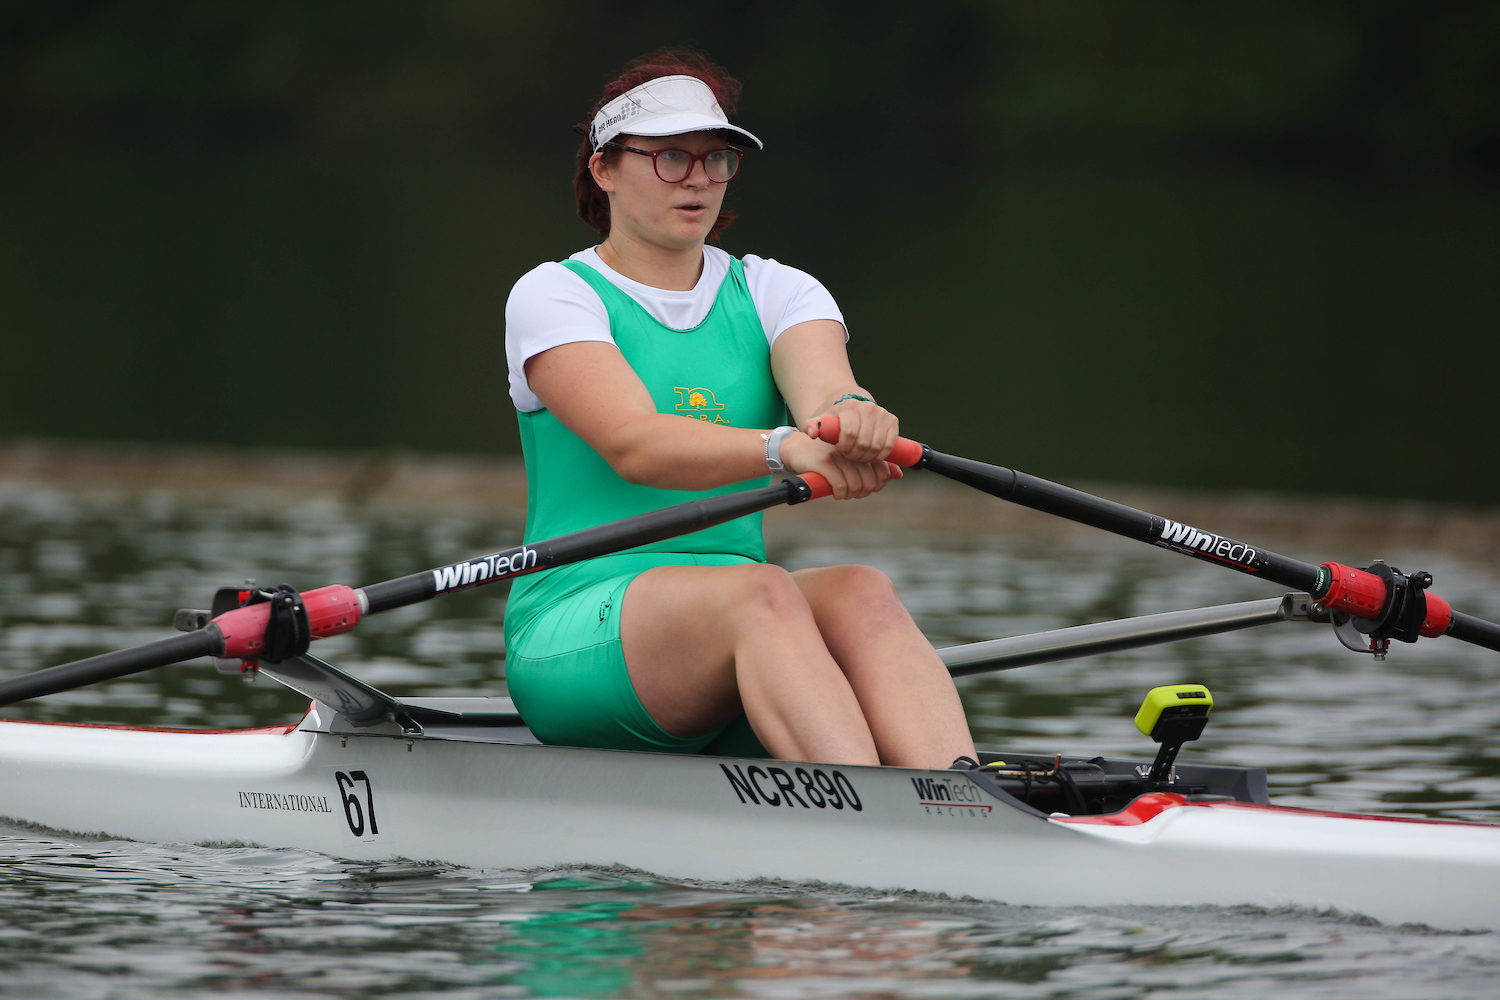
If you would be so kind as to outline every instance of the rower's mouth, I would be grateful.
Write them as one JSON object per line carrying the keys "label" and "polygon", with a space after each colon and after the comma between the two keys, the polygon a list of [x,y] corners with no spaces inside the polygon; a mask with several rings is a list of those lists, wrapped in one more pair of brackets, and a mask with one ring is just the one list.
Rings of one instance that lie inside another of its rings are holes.
{"label": "rower's mouth", "polygon": [[676,208],[687,211],[700,211],[706,208],[706,204],[700,201],[692,201],[677,205]]}

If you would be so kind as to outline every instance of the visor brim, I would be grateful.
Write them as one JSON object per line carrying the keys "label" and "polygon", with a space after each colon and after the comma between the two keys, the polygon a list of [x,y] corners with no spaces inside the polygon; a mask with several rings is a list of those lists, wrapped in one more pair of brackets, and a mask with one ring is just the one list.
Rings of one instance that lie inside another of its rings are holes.
{"label": "visor brim", "polygon": [[652,116],[649,121],[644,121],[642,116],[628,122],[606,141],[612,141],[619,135],[623,134],[647,137],[662,137],[702,131],[722,131],[745,139],[758,150],[763,149],[763,144],[756,136],[744,129],[707,115],[696,113],[685,113],[676,115]]}

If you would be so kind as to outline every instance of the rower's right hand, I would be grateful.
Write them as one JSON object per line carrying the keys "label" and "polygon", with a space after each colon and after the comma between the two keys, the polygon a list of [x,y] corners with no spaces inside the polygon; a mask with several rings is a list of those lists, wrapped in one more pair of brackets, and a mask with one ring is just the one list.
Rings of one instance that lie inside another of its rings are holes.
{"label": "rower's right hand", "polygon": [[899,478],[902,474],[900,469],[882,460],[871,462],[854,461],[839,453],[835,446],[814,439],[799,431],[788,435],[781,443],[780,454],[789,471],[797,473],[818,473],[828,481],[835,499],[859,499],[878,491],[894,476]]}

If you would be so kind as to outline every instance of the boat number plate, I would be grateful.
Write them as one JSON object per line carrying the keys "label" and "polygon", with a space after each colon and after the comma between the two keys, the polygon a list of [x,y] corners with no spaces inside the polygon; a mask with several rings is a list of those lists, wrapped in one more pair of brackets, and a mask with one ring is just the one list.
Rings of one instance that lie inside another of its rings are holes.
{"label": "boat number plate", "polygon": [[746,768],[721,764],[721,769],[741,803],[774,807],[783,806],[794,808],[862,811],[862,803],[850,779],[840,771],[815,768],[770,766],[763,768],[755,764]]}
{"label": "boat number plate", "polygon": [[330,766],[323,768],[333,786],[332,805],[345,843],[381,841],[389,839],[389,817],[377,777],[369,768],[355,764]]}

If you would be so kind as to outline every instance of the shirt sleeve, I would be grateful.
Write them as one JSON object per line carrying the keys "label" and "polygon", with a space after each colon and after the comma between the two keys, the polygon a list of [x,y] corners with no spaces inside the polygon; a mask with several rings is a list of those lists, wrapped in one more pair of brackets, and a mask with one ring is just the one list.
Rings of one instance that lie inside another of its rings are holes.
{"label": "shirt sleeve", "polygon": [[520,412],[532,412],[544,406],[531,390],[525,376],[525,364],[531,358],[554,347],[577,342],[599,342],[613,344],[608,313],[603,302],[586,281],[559,263],[549,262],[540,265],[521,277],[512,288],[505,309],[505,343],[511,400]]}
{"label": "shirt sleeve", "polygon": [[822,319],[832,320],[845,327],[846,341],[848,336],[845,321],[833,297],[819,281],[805,272],[772,259],[746,255],[743,259],[746,281],[769,344],[773,345],[781,333],[803,322]]}

